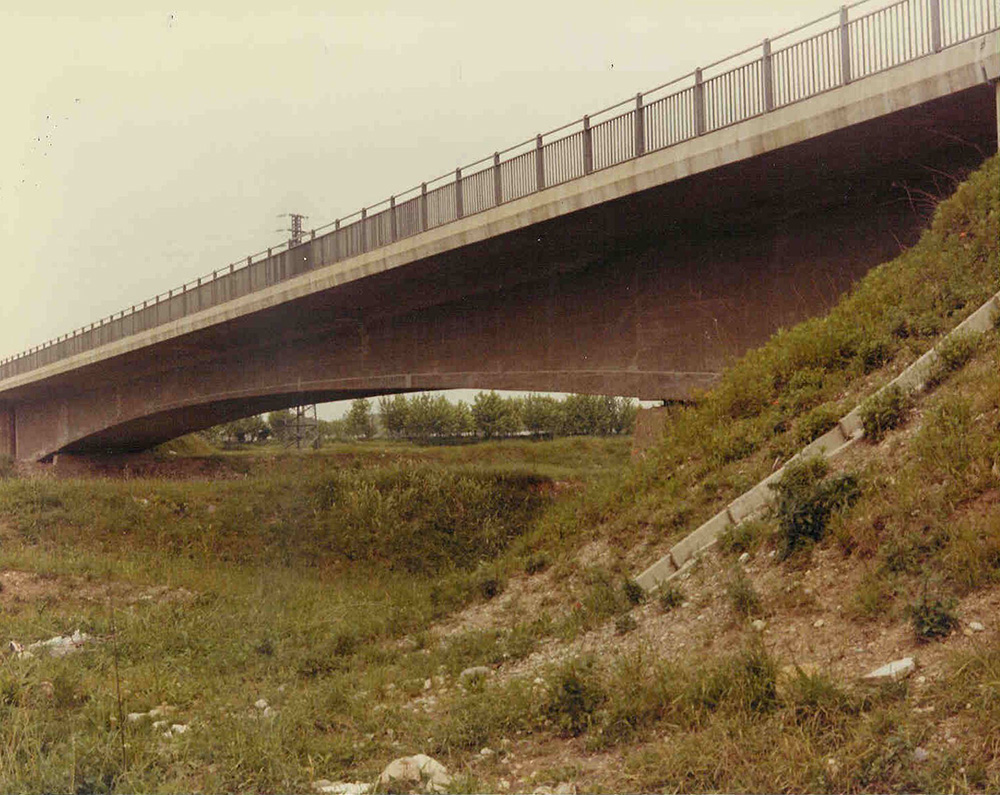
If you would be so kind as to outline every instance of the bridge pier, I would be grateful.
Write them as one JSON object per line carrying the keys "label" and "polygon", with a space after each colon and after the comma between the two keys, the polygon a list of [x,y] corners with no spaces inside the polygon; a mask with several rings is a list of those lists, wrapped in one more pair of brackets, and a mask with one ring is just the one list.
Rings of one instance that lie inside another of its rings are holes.
{"label": "bridge pier", "polygon": [[15,414],[13,407],[8,407],[0,406],[0,458],[8,457],[12,458],[16,458],[16,437]]}

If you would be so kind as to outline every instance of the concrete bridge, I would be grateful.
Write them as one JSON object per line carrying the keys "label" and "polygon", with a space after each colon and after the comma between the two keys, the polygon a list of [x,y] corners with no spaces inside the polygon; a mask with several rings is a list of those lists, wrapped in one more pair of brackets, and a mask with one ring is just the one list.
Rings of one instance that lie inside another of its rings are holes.
{"label": "concrete bridge", "polygon": [[542,136],[313,231],[304,241],[273,248],[0,363],[0,455],[39,461],[61,452],[139,449],[218,422],[296,404],[404,391],[464,387],[585,392],[679,399],[709,385],[728,362],[775,331],[826,308],[867,269],[898,252],[926,220],[926,207],[907,201],[902,186],[927,190],[937,174],[960,172],[996,149],[1000,68],[1000,0],[898,0],[882,7],[865,1]]}

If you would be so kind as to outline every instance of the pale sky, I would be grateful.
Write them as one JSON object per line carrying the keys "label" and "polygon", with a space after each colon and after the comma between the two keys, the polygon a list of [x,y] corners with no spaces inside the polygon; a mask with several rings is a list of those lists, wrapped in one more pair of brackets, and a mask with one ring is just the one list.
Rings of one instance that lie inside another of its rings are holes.
{"label": "pale sky", "polygon": [[835,0],[672,0],[452,2],[224,2],[190,3],[6,0],[0,16],[0,65],[4,85],[0,146],[0,248],[3,252],[0,303],[0,357],[15,353],[283,241],[281,212],[307,214],[306,228],[321,225],[492,153],[835,10]]}

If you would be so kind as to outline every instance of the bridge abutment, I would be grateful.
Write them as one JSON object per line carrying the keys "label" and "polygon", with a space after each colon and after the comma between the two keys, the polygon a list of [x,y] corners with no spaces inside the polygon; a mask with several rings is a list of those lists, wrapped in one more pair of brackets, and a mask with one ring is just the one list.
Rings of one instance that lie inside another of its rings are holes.
{"label": "bridge abutment", "polygon": [[6,407],[0,406],[0,458],[6,457],[15,458],[17,453],[16,444],[16,435],[15,412],[13,407]]}

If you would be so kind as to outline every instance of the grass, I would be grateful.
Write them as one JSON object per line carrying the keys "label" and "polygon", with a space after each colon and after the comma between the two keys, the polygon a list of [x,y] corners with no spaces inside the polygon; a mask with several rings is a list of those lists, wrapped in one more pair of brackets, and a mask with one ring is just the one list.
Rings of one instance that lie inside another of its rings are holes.
{"label": "grass", "polygon": [[[642,606],[629,574],[826,429],[835,418],[888,381],[999,286],[1000,161],[993,159],[941,207],[919,245],[871,273],[831,314],[786,331],[733,366],[718,388],[695,405],[672,407],[662,444],[635,469],[627,469],[627,440],[508,441],[456,448],[370,443],[304,454],[212,456],[229,480],[25,480],[0,476],[0,566],[30,574],[21,601],[1,592],[5,636],[26,643],[81,629],[96,639],[68,658],[4,659],[0,667],[0,785],[10,791],[307,791],[317,778],[370,781],[394,757],[423,751],[446,763],[463,790],[493,790],[533,753],[545,760],[544,777],[580,776],[586,788],[625,791],[994,791],[1000,788],[998,753],[1000,649],[993,635],[947,660],[922,689],[908,682],[866,689],[822,670],[787,673],[783,648],[742,620],[767,610],[769,626],[818,604],[789,592],[782,601],[756,583],[751,569],[778,565],[781,582],[798,577],[816,551],[845,558],[866,572],[841,601],[858,626],[880,630],[919,612],[915,630],[933,637],[961,610],[951,601],[1000,581],[1000,514],[995,497],[1000,450],[1000,347],[996,332],[946,355],[934,390],[920,397],[903,434],[889,429],[884,446],[858,446],[846,473],[807,462],[781,481],[778,512],[723,538],[724,555],[762,552],[712,593],[696,575],[660,590],[659,605]],[[706,655],[694,634],[686,647],[662,648],[654,621],[684,621],[717,605],[736,614],[724,652]],[[124,714],[167,704],[186,733],[167,739],[145,722],[121,722],[116,668]],[[940,725],[962,726],[963,737],[953,749],[934,740]],[[768,562],[768,546],[795,553],[795,560]],[[461,672],[475,665],[488,672],[463,683]],[[254,703],[262,697],[276,712],[266,719]],[[914,764],[914,751],[932,748],[928,763]]]}
{"label": "grass", "polygon": [[[724,373],[720,385],[694,405],[677,405],[670,408],[661,442],[638,467],[624,475],[612,499],[597,498],[580,513],[599,520],[582,522],[618,548],[644,549],[647,541],[665,550],[685,532],[703,522],[794,454],[802,445],[832,427],[836,419],[887,382],[932,346],[942,332],[952,329],[1000,287],[1000,158],[993,156],[938,207],[932,223],[918,243],[895,259],[871,270],[830,313],[777,333],[767,344],[745,355]],[[959,350],[946,361],[962,359]]]}

